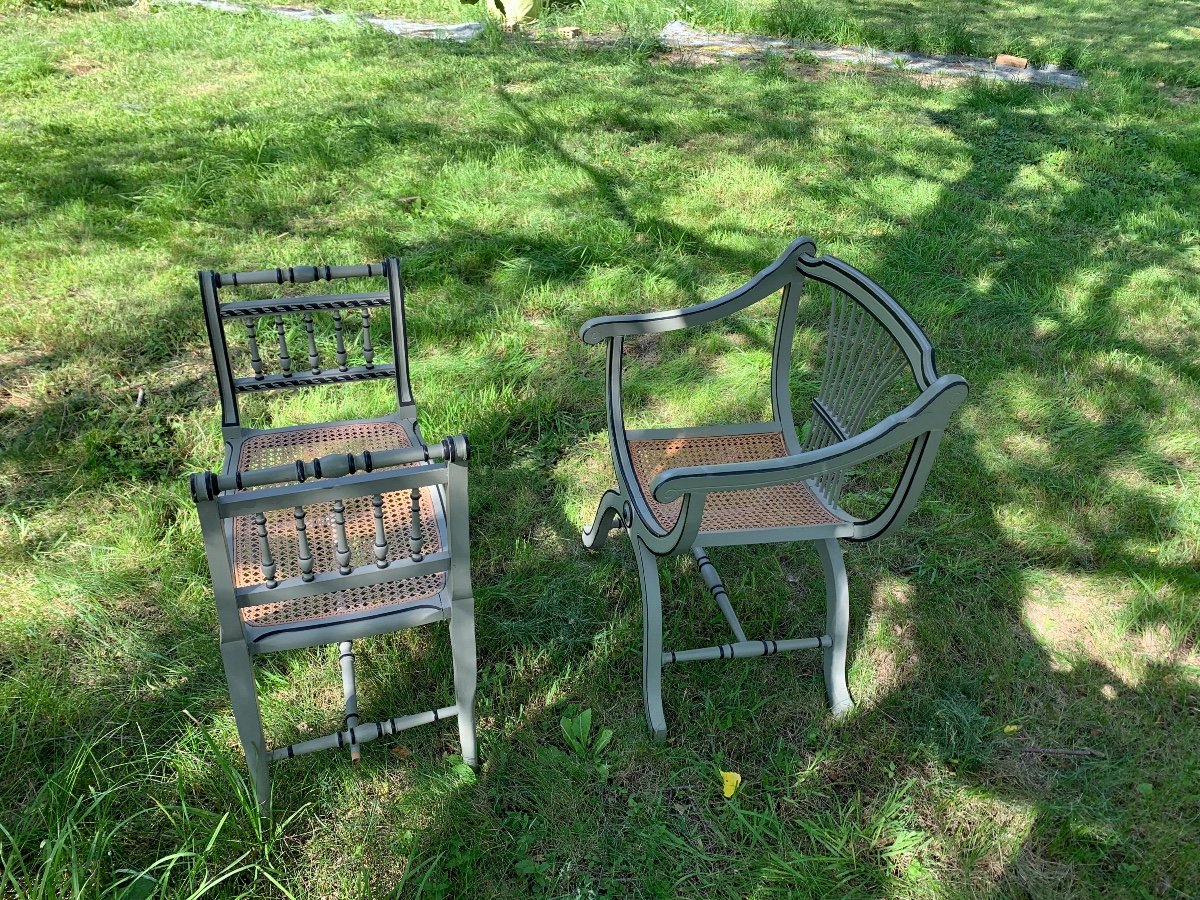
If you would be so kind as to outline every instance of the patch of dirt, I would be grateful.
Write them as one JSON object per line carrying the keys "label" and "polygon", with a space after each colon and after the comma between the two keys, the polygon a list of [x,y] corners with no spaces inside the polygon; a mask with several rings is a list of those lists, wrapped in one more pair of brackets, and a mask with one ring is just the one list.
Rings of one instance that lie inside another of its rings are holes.
{"label": "patch of dirt", "polygon": [[1044,853],[1030,839],[1020,849],[1010,864],[1008,874],[1011,879],[1035,897],[1060,896],[1068,896],[1074,893],[1071,889],[1076,879],[1072,865],[1051,860],[1049,853]]}
{"label": "patch of dirt", "polygon": [[1175,105],[1184,105],[1200,103],[1200,87],[1181,87],[1170,85],[1160,82],[1156,86],[1162,95],[1171,103]]}
{"label": "patch of dirt", "polygon": [[[938,855],[949,860],[958,859],[964,846],[979,845],[979,855],[969,867],[977,880],[973,887],[981,889],[994,884],[1002,878],[1019,849],[1014,837],[1027,833],[1036,819],[1034,812],[1023,803],[963,791],[954,794],[952,800],[942,802],[937,816],[928,823],[929,830],[941,832],[944,842]],[[986,835],[986,841],[980,841],[979,834]]]}
{"label": "patch of dirt", "polygon": [[57,68],[62,72],[72,77],[83,77],[98,71],[101,67],[99,63],[79,55],[74,54],[59,62]]}
{"label": "patch of dirt", "polygon": [[0,353],[0,409],[7,407],[18,409],[26,409],[32,407],[34,399],[30,391],[31,386],[37,378],[48,370],[50,358],[48,354],[22,350]]}
{"label": "patch of dirt", "polygon": [[1099,598],[1083,580],[1069,575],[1063,575],[1056,578],[1053,588],[1040,590],[1025,602],[1026,616],[1036,635],[1059,649],[1079,649],[1094,657],[1107,649],[1103,632],[1111,620],[1112,613],[1118,604],[1111,597]]}
{"label": "patch of dirt", "polygon": [[1033,592],[1024,604],[1025,615],[1033,633],[1052,649],[1061,652],[1082,654],[1136,683],[1138,673],[1130,671],[1130,664],[1163,663],[1193,667],[1200,666],[1200,652],[1196,648],[1176,647],[1166,627],[1160,625],[1129,637],[1115,620],[1115,615],[1129,600],[1128,590],[1115,593],[1110,581],[1101,587],[1069,574],[1059,574],[1052,583]]}
{"label": "patch of dirt", "polygon": [[656,334],[649,334],[626,339],[623,345],[623,350],[626,356],[634,358],[647,367],[652,367],[661,361],[661,337]]}
{"label": "patch of dirt", "polygon": [[[909,601],[909,586],[901,581],[882,581],[875,586],[872,598],[872,612],[866,627],[867,658],[873,675],[869,686],[870,696],[861,697],[859,702],[868,702],[874,697],[885,697],[900,686],[910,681],[920,661],[911,622],[893,622],[889,626],[884,619],[896,619],[888,614],[889,610],[906,606]],[[891,632],[884,634],[885,628]]]}

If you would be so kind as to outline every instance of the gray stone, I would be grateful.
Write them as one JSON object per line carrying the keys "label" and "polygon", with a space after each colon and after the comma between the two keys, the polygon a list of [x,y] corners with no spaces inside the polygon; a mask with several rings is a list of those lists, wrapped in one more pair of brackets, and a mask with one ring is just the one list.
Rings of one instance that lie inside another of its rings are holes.
{"label": "gray stone", "polygon": [[665,26],[659,36],[661,45],[672,49],[689,50],[714,56],[751,59],[769,52],[789,54],[801,53],[821,61],[892,68],[915,74],[961,77],[971,77],[1078,89],[1086,86],[1086,80],[1077,74],[1052,67],[1018,69],[1007,66],[997,66],[992,60],[962,56],[933,56],[904,52],[883,52],[861,47],[834,47],[826,44],[802,42],[788,39],[731,33],[711,33],[696,29],[680,21],[673,21]]}

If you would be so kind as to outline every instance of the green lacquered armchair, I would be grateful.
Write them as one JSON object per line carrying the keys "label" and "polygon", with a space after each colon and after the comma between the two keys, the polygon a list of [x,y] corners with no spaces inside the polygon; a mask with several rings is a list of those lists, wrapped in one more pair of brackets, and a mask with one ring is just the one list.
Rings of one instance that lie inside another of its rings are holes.
{"label": "green lacquered armchair", "polygon": [[[923,331],[896,301],[862,273],[833,256],[818,257],[812,239],[801,238],[745,285],[713,301],[679,310],[591,319],[580,330],[585,344],[607,343],[608,432],[618,487],[605,493],[582,540],[587,548],[601,547],[615,525],[630,533],[640,576],[643,605],[643,693],[648,727],[657,739],[667,732],[660,690],[663,667],[677,662],[758,657],[792,650],[822,649],[827,696],[834,715],[844,715],[853,705],[845,680],[849,610],[848,586],[839,539],[867,542],[895,531],[917,504],[947,422],[968,392],[960,375],[937,375],[933,348]],[[626,429],[622,402],[623,343],[626,338],[702,326],[776,295],[780,295],[770,381],[772,420],[758,423],[644,430]],[[706,547],[814,540],[822,561],[826,586],[825,633],[803,639],[747,638]],[[689,650],[664,650],[658,557],[693,553],[701,575],[733,632],[732,642]],[[812,403],[811,421],[798,432],[793,415],[791,385],[793,340],[802,299],[809,293],[828,295],[830,311],[820,387]],[[907,450],[898,478],[886,500],[868,515],[854,515],[844,508],[843,497],[851,471],[869,461]],[[913,400],[897,410],[871,421],[879,402],[902,376],[911,376]]]}
{"label": "green lacquered armchair", "polygon": [[[456,718],[465,762],[477,766],[475,725],[476,657],[473,595],[470,581],[466,438],[460,435],[429,446],[421,435],[408,374],[403,285],[396,259],[374,265],[301,267],[226,274],[201,271],[199,279],[222,409],[225,450],[222,471],[191,476],[217,608],[221,651],[235,718],[261,812],[270,807],[269,762],[329,747],[347,747],[356,760],[359,744],[418,725]],[[453,660],[455,704],[364,724],[359,721],[352,640],[448,620]],[[252,664],[255,654],[337,643],[345,700],[344,729],[325,736],[270,750],[266,745]],[[380,418],[255,429],[243,426],[237,398],[247,393],[376,379],[385,378],[395,385],[397,410]],[[255,299],[221,299],[221,293],[250,286],[328,282],[347,279],[383,279],[383,290]],[[371,329],[372,314],[389,316],[393,361],[376,362]],[[327,316],[332,346],[323,359],[318,342],[318,321]],[[294,364],[292,350],[301,346],[304,365]],[[231,359],[238,359],[247,373],[237,378]]]}

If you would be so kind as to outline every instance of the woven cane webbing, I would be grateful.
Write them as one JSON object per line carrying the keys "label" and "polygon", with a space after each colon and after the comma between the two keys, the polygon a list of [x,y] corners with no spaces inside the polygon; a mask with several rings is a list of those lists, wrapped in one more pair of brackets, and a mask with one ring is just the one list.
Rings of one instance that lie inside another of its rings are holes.
{"label": "woven cane webbing", "polygon": [[[360,453],[410,445],[401,426],[394,423],[366,423],[347,425],[316,426],[296,431],[254,436],[243,443],[239,466],[257,468],[334,453]],[[436,595],[446,585],[444,572],[414,578],[243,608],[243,620],[255,626],[278,625],[424,599]],[[267,533],[278,580],[300,576],[299,544],[293,508],[265,512]],[[332,503],[305,505],[305,525],[315,574],[338,571]],[[375,522],[370,496],[344,500],[345,529],[351,553],[351,566],[374,562]],[[263,583],[261,549],[253,516],[240,516],[233,519],[235,584],[242,588]],[[382,494],[382,508],[389,561],[409,559],[410,495],[404,491]],[[429,487],[421,489],[420,508],[424,540],[422,552],[429,555],[442,549]]]}
{"label": "woven cane webbing", "polygon": [[255,435],[242,444],[238,462],[238,472],[253,468],[263,468],[292,462],[297,459],[310,460],[316,457],[337,453],[361,454],[365,450],[373,451],[411,446],[406,433],[400,424],[393,422],[367,422],[319,425],[291,430]]}
{"label": "woven cane webbing", "polygon": [[[639,485],[655,517],[663,528],[670,530],[678,520],[682,499],[665,505],[653,499],[650,488],[655,477],[665,469],[703,465],[717,465],[771,459],[788,455],[782,435],[774,433],[714,437],[695,437],[655,440],[629,440],[628,446]],[[740,529],[787,527],[837,523],[841,521],[822,505],[802,481],[764,488],[714,492],[706,499],[701,531],[726,531]]]}

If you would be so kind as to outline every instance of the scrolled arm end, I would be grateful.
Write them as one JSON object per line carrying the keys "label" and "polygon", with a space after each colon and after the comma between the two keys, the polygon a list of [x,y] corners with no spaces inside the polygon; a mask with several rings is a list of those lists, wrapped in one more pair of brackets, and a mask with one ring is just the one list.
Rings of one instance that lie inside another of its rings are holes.
{"label": "scrolled arm end", "polygon": [[629,333],[620,327],[631,317],[619,316],[604,316],[594,318],[584,323],[580,330],[580,338],[585,344],[596,345],[608,338]]}

